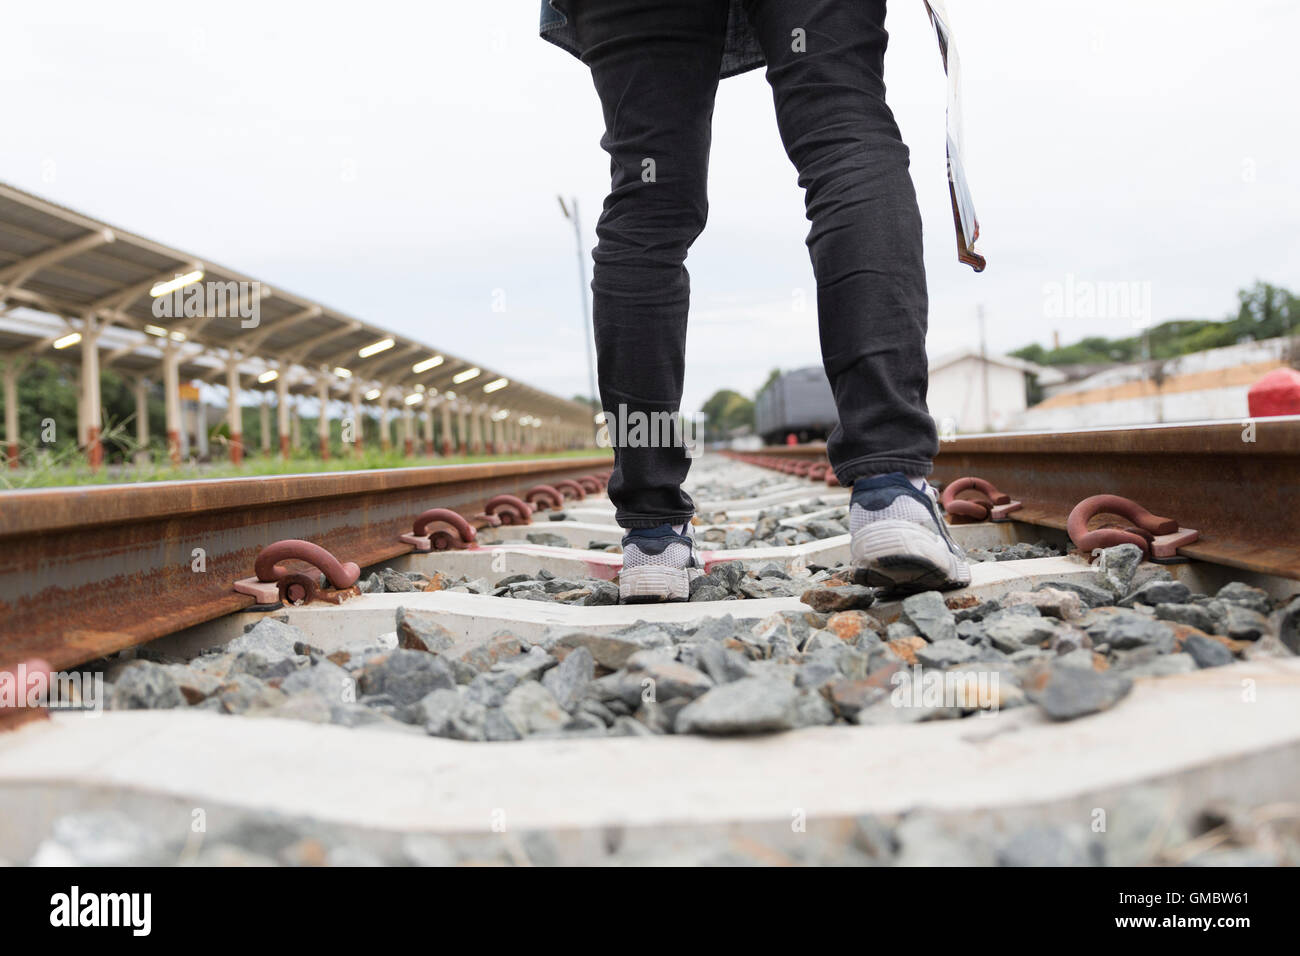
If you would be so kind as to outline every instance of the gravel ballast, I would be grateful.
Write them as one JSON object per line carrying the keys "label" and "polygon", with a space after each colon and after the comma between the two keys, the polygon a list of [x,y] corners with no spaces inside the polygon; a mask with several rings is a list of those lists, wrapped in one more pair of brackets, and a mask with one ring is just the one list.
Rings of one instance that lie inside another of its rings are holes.
{"label": "gravel ballast", "polygon": [[[612,632],[588,633],[576,628],[551,628],[536,640],[524,640],[505,627],[485,638],[456,638],[429,612],[400,608],[386,641],[359,640],[329,655],[311,647],[299,630],[269,615],[227,646],[188,661],[139,657],[107,664],[109,707],[120,709],[195,707],[223,714],[254,714],[490,742],[532,737],[766,733],[827,724],[883,724],[952,719],[1009,707],[1033,706],[1053,721],[1072,720],[1118,705],[1138,678],[1167,676],[1229,664],[1245,654],[1288,653],[1280,632],[1291,618],[1262,591],[1232,582],[1213,595],[1195,594],[1161,568],[1132,561],[1129,544],[1104,552],[1093,584],[1040,585],[977,603],[931,591],[906,597],[889,624],[870,613],[875,595],[838,568],[789,573],[773,565],[722,564],[707,577],[730,596],[801,596],[807,610],[779,613],[752,624],[719,612],[689,624],[637,622]],[[550,596],[585,589],[581,583],[542,574],[504,578],[483,592],[505,596],[522,589]],[[448,583],[420,576],[405,578],[415,589]],[[401,571],[378,577],[402,593]],[[594,589],[573,603],[590,602]]]}

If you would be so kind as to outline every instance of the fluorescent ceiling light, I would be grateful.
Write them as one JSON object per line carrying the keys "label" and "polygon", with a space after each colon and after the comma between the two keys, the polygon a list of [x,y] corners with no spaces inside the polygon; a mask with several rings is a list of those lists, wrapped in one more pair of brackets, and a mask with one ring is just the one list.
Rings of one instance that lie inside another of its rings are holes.
{"label": "fluorescent ceiling light", "polygon": [[205,275],[202,269],[179,275],[172,279],[157,283],[151,289],[149,294],[153,297],[160,297],[176,290],[200,281]]}
{"label": "fluorescent ceiling light", "polygon": [[147,325],[143,328],[145,332],[151,335],[159,337],[165,337],[168,335],[168,331],[164,328],[154,325]]}
{"label": "fluorescent ceiling light", "polygon": [[365,393],[364,398],[372,401],[379,398],[382,394],[380,388],[373,388]]}
{"label": "fluorescent ceiling light", "polygon": [[338,377],[346,379],[352,376],[351,370],[343,367],[334,367],[332,371]]}
{"label": "fluorescent ceiling light", "polygon": [[417,363],[412,366],[412,371],[417,374],[425,372],[438,366],[444,362],[444,358],[440,355],[426,359]]}
{"label": "fluorescent ceiling light", "polygon": [[454,375],[452,381],[456,384],[462,384],[475,378],[481,374],[481,369],[476,367],[462,371]]}
{"label": "fluorescent ceiling light", "polygon": [[390,337],[373,343],[360,349],[358,352],[359,357],[363,358],[367,358],[387,350],[393,347],[395,343],[394,339]]}
{"label": "fluorescent ceiling light", "polygon": [[59,350],[67,348],[80,342],[83,335],[79,332],[73,332],[56,339],[53,343],[53,348]]}
{"label": "fluorescent ceiling light", "polygon": [[263,372],[258,377],[258,382],[264,384],[274,381],[279,377],[279,371],[272,369]]}
{"label": "fluorescent ceiling light", "polygon": [[404,400],[406,405],[413,405],[417,404],[423,400],[424,396],[419,393],[413,393],[406,396]]}
{"label": "fluorescent ceiling light", "polygon": [[491,393],[499,390],[505,387],[509,384],[509,380],[503,377],[488,383],[483,386],[483,391],[486,393]]}

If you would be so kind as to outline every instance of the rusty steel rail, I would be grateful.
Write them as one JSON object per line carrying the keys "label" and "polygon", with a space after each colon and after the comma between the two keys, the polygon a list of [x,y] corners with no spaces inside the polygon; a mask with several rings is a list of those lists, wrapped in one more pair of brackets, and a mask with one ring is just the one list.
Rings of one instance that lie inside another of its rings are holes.
{"label": "rusty steel rail", "polygon": [[826,454],[826,447],[824,443],[810,443],[806,444],[764,446],[761,451],[753,453],[773,457],[800,459],[825,460]]}
{"label": "rusty steel rail", "polygon": [[551,484],[609,468],[610,456],[583,457],[319,474],[219,479],[4,492],[0,496],[0,665],[42,657],[58,670],[249,607],[255,599],[233,591],[233,582],[251,575],[259,549],[283,539],[306,539],[363,568],[410,552],[413,546],[398,539],[418,514],[435,505],[473,516],[498,494],[520,496],[537,483]]}
{"label": "rusty steel rail", "polygon": [[[1010,516],[1013,521],[1064,530],[1072,507],[1092,495],[1111,494],[1131,498],[1152,511],[1200,532],[1199,541],[1177,549],[1182,556],[1251,571],[1300,579],[1300,417],[1282,417],[1240,421],[1071,431],[1058,433],[1020,433],[965,436],[941,442],[932,479],[937,485],[970,475],[987,480],[1023,504]],[[754,454],[771,458],[825,460],[825,446],[772,446]]]}

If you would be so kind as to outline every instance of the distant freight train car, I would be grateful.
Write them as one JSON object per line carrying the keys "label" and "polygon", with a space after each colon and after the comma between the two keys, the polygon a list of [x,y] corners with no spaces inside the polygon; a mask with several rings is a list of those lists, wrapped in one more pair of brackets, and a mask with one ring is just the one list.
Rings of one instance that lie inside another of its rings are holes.
{"label": "distant freight train car", "polygon": [[814,366],[788,372],[771,382],[757,397],[755,407],[755,421],[757,433],[769,444],[785,443],[788,435],[794,434],[799,442],[827,438],[837,423],[837,414],[829,382],[822,367]]}

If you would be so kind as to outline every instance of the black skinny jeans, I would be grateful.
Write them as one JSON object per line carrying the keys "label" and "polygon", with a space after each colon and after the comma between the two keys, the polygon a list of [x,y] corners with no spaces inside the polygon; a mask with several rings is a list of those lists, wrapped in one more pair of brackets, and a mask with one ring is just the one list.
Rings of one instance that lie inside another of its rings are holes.
{"label": "black skinny jeans", "polygon": [[[920,216],[908,168],[910,157],[884,96],[883,62],[887,41],[884,0],[746,0],[745,9],[765,55],[782,142],[799,175],[811,227],[807,240],[816,279],[821,351],[840,419],[828,442],[829,457],[841,483],[877,473],[928,474],[937,446],[935,425],[927,410],[927,301]],[[612,187],[598,222],[592,288],[601,403],[609,417],[628,412],[652,418],[678,411],[682,394],[689,283],[684,263],[688,249],[705,226],[711,125],[729,0],[569,0],[567,5],[602,104],[606,128],[601,144],[611,156]],[[621,526],[632,528],[689,520],[694,504],[680,487],[691,462],[683,446],[615,446],[616,465],[608,487]]]}

